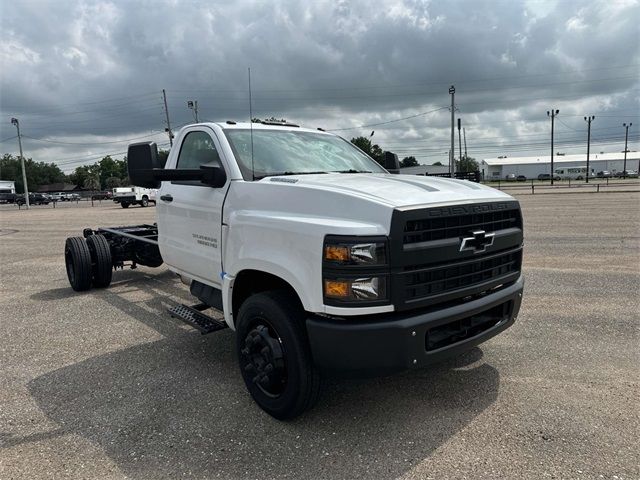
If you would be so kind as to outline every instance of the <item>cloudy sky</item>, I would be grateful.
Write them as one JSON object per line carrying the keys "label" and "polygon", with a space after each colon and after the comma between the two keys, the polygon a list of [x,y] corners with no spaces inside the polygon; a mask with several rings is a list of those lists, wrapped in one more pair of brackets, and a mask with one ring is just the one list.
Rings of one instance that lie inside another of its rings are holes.
{"label": "cloudy sky", "polygon": [[550,124],[545,111],[554,108],[561,110],[556,127],[557,150],[572,153],[584,152],[586,139],[585,115],[596,115],[592,130],[595,151],[621,151],[624,146],[624,122],[634,122],[630,135],[632,149],[639,149],[640,107],[640,0],[601,0],[345,1],[87,1],[83,0],[35,1],[0,0],[0,153],[17,153],[17,143],[11,117],[19,117],[24,140],[25,157],[58,163],[67,173],[83,163],[92,163],[108,153],[120,158],[130,141],[152,140],[168,145],[161,90],[165,88],[172,127],[193,122],[193,112],[186,107],[187,100],[198,100],[200,120],[248,119],[247,67],[252,67],[253,116],[285,118],[305,126],[332,129],[347,138],[374,133],[373,141],[403,157],[414,154],[421,163],[446,162],[450,140],[449,84],[456,87],[456,113],[465,128],[469,155],[477,158],[524,155],[548,155]]}

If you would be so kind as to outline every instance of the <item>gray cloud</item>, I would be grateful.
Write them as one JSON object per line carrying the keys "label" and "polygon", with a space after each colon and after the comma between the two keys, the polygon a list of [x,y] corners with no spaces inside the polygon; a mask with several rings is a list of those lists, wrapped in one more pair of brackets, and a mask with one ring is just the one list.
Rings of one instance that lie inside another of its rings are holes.
{"label": "gray cloud", "polygon": [[[312,127],[349,128],[403,118],[449,105],[448,86],[456,83],[458,115],[463,118],[471,154],[481,158],[501,153],[545,153],[549,127],[545,110],[561,108],[558,139],[574,143],[585,134],[582,116],[595,112],[594,139],[613,140],[622,135],[622,121],[639,121],[640,3],[636,0],[560,1],[533,0],[522,2],[506,0],[449,1],[337,2],[227,2],[121,1],[11,2],[2,0],[0,52],[0,140],[16,135],[8,118],[18,116],[26,136],[61,143],[52,143],[25,138],[25,154],[37,160],[57,161],[67,170],[104,154],[124,152],[127,138],[146,136],[166,143],[160,91],[166,88],[173,125],[188,123],[192,117],[185,100],[198,99],[202,118],[210,120],[245,119],[248,115],[247,66],[251,66],[255,115],[284,117]],[[396,123],[343,131],[346,137],[375,132],[376,142],[403,155],[413,154],[426,163],[444,159],[448,144],[449,112],[442,110]],[[15,152],[15,140],[1,143],[2,152]],[[602,149],[621,149],[621,145],[603,143]],[[583,148],[567,142],[567,152]]]}

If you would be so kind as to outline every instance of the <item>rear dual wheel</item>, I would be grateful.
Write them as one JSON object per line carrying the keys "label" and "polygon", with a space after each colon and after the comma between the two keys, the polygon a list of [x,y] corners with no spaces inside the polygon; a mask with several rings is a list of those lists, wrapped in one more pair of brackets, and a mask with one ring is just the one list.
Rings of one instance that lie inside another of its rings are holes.
{"label": "rear dual wheel", "polygon": [[99,234],[97,235],[90,235],[86,240],[82,237],[73,237],[67,238],[65,245],[65,263],[68,279],[70,284],[75,291],[85,291],[90,289],[92,285],[97,288],[107,287],[111,283],[112,269],[112,259],[109,245],[105,237]]}

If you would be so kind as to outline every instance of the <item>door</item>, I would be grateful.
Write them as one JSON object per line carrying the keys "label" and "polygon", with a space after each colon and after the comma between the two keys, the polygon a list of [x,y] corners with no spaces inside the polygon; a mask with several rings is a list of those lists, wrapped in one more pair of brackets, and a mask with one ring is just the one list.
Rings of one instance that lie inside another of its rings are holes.
{"label": "door", "polygon": [[[178,272],[209,285],[221,286],[221,246],[222,206],[229,184],[228,180],[222,188],[207,187],[198,181],[164,181],[158,193],[157,205],[160,249],[164,262]],[[167,164],[167,168],[196,169],[201,165],[215,163],[223,166],[219,155],[220,145],[213,131],[205,127],[193,127],[183,137],[175,166]]]}

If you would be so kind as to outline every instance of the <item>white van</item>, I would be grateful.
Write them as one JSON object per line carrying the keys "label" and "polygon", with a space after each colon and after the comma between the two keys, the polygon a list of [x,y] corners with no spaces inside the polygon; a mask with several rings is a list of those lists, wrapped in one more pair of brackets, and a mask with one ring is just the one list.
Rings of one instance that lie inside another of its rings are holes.
{"label": "white van", "polygon": [[[587,167],[583,166],[577,167],[566,167],[560,168],[555,170],[555,172],[562,180],[567,179],[584,180],[587,175]],[[590,177],[595,177],[595,173],[593,169],[591,169]]]}

